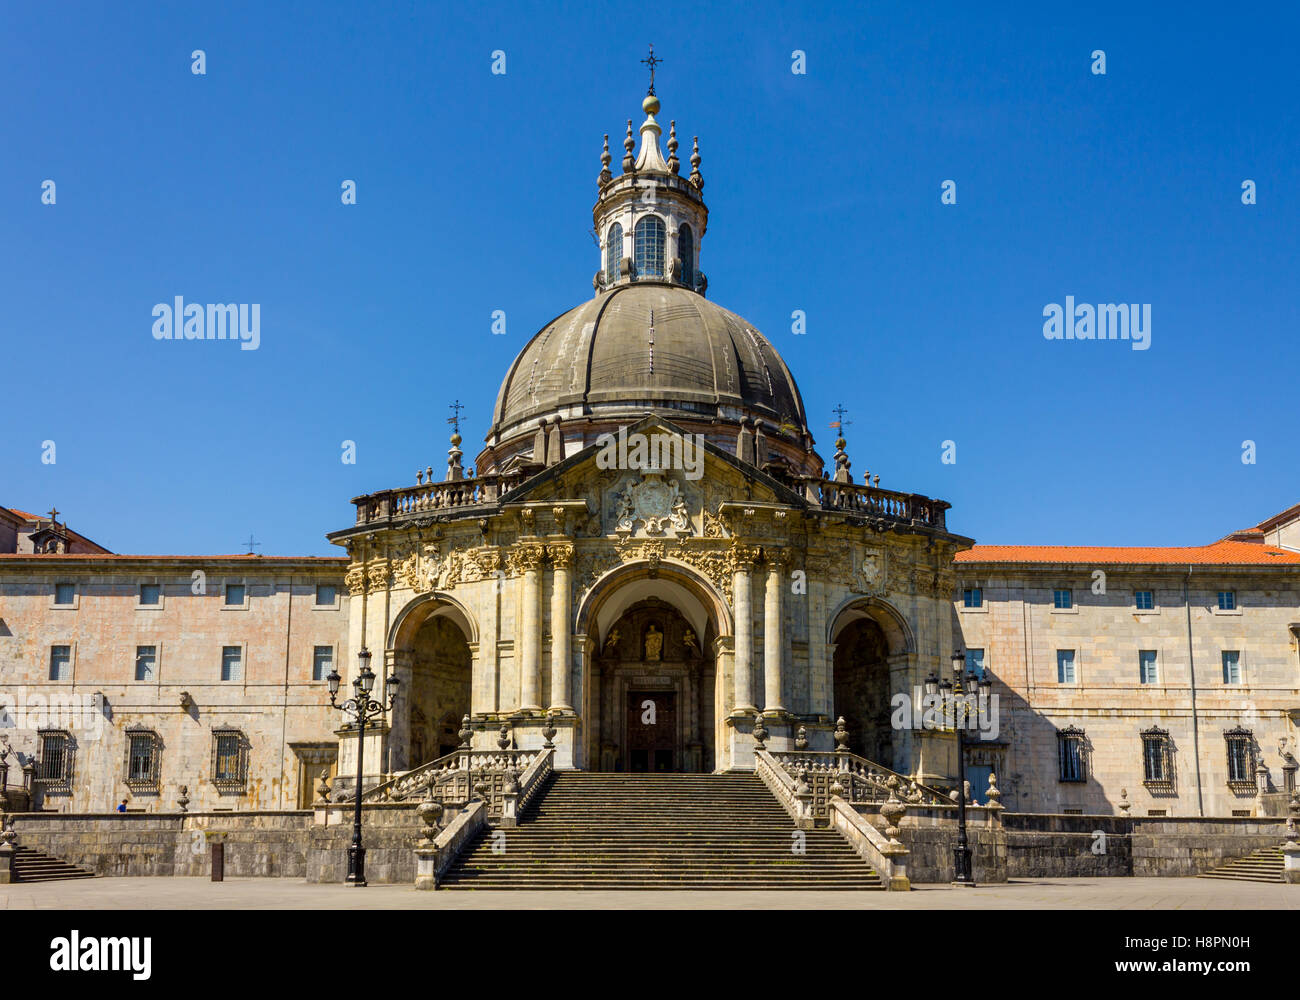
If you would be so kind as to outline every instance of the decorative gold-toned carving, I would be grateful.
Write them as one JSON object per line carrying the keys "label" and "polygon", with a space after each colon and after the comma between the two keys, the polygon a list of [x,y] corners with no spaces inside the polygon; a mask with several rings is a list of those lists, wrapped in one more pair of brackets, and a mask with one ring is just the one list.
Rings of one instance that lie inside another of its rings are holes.
{"label": "decorative gold-toned carving", "polygon": [[542,563],[546,553],[546,546],[539,543],[523,543],[513,547],[507,557],[507,571],[509,576],[517,576],[529,571],[540,569]]}
{"label": "decorative gold-toned carving", "polygon": [[370,565],[367,571],[367,578],[370,590],[377,591],[388,589],[392,576],[391,568],[386,559]]}
{"label": "decorative gold-toned carving", "polygon": [[354,564],[348,571],[345,577],[345,582],[351,596],[360,596],[366,592],[366,573],[364,567],[359,564]]}
{"label": "decorative gold-toned carving", "polygon": [[535,512],[530,508],[523,508],[518,513],[519,520],[521,527],[521,533],[525,535],[530,535],[535,534]]}
{"label": "decorative gold-toned carving", "polygon": [[573,543],[551,543],[546,547],[554,569],[571,569],[574,563],[575,549]]}
{"label": "decorative gold-toned carving", "polygon": [[727,534],[723,519],[719,516],[716,510],[711,513],[706,506],[703,512],[704,531],[702,535],[706,538],[724,538]]}
{"label": "decorative gold-toned carving", "polygon": [[733,571],[738,570],[752,569],[753,565],[758,562],[762,550],[756,546],[734,543],[730,549],[730,553],[733,564]]}

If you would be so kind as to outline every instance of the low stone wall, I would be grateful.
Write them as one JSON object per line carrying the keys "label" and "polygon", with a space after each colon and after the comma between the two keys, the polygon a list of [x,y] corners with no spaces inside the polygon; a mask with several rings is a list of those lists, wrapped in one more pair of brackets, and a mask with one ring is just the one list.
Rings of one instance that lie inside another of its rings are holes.
{"label": "low stone wall", "polygon": [[[59,813],[19,813],[10,815],[18,842],[102,875],[127,876],[211,876],[211,844],[205,834],[221,833],[224,837],[224,873],[232,877],[285,877],[324,882],[342,882],[346,875],[346,857],[352,834],[350,810],[330,810],[328,825],[315,825],[311,811],[258,812],[81,814]],[[368,882],[413,882],[415,872],[412,848],[419,835],[419,823],[410,806],[379,805],[363,807],[363,839],[367,848],[366,867]]]}
{"label": "low stone wall", "polygon": [[[899,839],[910,852],[906,860],[907,874],[912,883],[949,883],[954,877],[953,850],[957,837],[956,807],[910,805],[900,824]],[[967,835],[972,854],[972,870],[976,882],[991,883],[1007,882],[1008,876],[1006,835],[989,807],[971,807],[967,808]],[[883,830],[885,824],[875,804],[856,804],[857,810],[877,829]]]}
{"label": "low stone wall", "polygon": [[1001,818],[1007,837],[1009,877],[1192,876],[1211,870],[1231,859],[1244,856],[1261,847],[1280,846],[1285,839],[1285,821],[1268,817],[1127,817],[1111,815],[1071,815],[1004,812]]}

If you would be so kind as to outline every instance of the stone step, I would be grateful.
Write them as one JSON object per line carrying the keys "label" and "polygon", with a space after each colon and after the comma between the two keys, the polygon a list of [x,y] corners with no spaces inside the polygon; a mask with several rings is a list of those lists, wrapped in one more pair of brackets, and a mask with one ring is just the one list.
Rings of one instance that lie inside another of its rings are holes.
{"label": "stone step", "polygon": [[1204,878],[1272,883],[1284,883],[1284,860],[1280,848],[1262,848],[1245,857],[1230,861],[1209,872],[1203,873],[1198,877]]}
{"label": "stone step", "polygon": [[12,862],[12,873],[14,882],[34,882],[97,877],[95,873],[29,847],[17,845]]}

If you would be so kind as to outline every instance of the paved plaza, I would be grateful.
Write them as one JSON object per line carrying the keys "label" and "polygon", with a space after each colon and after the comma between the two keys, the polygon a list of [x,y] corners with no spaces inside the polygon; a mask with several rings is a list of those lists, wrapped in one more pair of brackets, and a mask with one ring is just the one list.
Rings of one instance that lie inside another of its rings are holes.
{"label": "paved plaza", "polygon": [[1028,879],[970,889],[956,889],[946,885],[922,885],[907,893],[865,892],[662,892],[454,891],[418,892],[406,885],[376,885],[361,889],[283,879],[231,879],[218,884],[202,878],[106,878],[0,886],[0,909],[233,909],[240,910],[319,909],[551,910],[564,909],[740,909],[746,908],[907,910],[912,909],[1131,909],[1135,910],[1292,909],[1300,907],[1300,886],[1183,878]]}

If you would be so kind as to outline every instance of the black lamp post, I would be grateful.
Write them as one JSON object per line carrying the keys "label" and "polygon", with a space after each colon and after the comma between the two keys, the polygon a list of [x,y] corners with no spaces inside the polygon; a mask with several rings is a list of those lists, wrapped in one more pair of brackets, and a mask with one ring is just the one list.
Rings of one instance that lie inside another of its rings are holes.
{"label": "black lamp post", "polygon": [[954,723],[957,733],[958,767],[958,840],[954,850],[954,885],[975,887],[972,870],[972,856],[968,841],[966,818],[965,740],[965,728],[970,718],[971,707],[965,703],[964,696],[967,692],[973,693],[978,689],[979,695],[986,698],[991,688],[991,682],[987,676],[977,678],[973,670],[963,674],[965,655],[959,648],[952,655],[953,683],[945,681],[939,685],[944,691],[945,699],[950,690],[954,696]]}
{"label": "black lamp post", "polygon": [[340,705],[336,700],[342,678],[334,669],[327,677],[331,705],[354,717],[358,726],[357,745],[357,765],[355,794],[353,839],[348,851],[348,871],[345,884],[361,887],[366,886],[364,870],[365,853],[361,831],[363,767],[365,729],[367,721],[393,707],[400,680],[393,674],[387,678],[387,706],[371,698],[376,676],[370,669],[371,652],[363,646],[358,654],[359,672],[353,682],[354,696]]}

